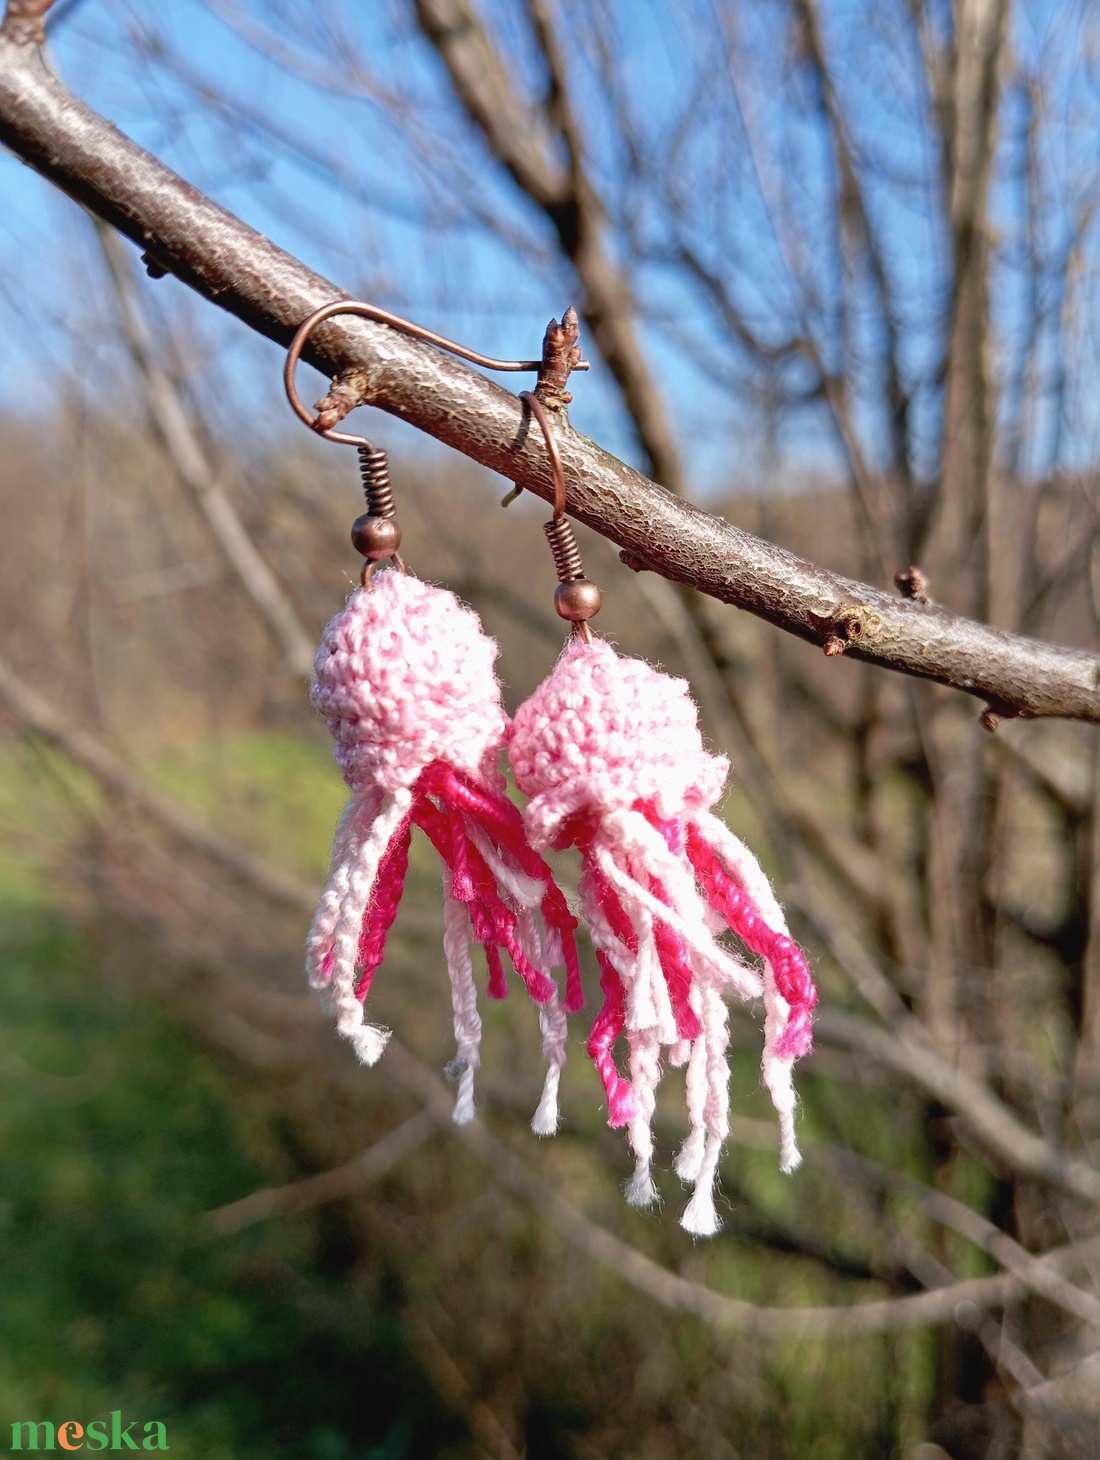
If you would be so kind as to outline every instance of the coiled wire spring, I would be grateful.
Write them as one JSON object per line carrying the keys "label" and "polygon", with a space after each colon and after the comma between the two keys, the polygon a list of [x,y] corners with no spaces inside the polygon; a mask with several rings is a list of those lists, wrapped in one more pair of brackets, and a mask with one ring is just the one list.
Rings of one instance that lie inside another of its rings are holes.
{"label": "coiled wire spring", "polygon": [[368,516],[391,519],[396,516],[394,496],[389,474],[388,453],[383,449],[364,444],[358,447],[359,467]]}

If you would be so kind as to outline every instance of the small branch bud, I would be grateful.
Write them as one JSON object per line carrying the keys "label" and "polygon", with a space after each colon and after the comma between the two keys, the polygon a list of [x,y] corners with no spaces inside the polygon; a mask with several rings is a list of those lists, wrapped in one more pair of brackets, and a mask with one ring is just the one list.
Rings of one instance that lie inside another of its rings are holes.
{"label": "small branch bud", "polygon": [[314,404],[318,414],[314,429],[320,431],[332,430],[363,402],[363,379],[360,372],[352,372],[334,380],[328,394]]}
{"label": "small branch bud", "polygon": [[1018,717],[1021,713],[1016,707],[1000,702],[990,701],[980,715],[980,722],[984,729],[991,733],[995,732],[1004,720]]}
{"label": "small branch bud", "polygon": [[932,602],[929,595],[927,580],[918,566],[911,566],[907,569],[901,570],[895,575],[895,585],[903,598],[922,603]]}
{"label": "small branch bud", "polygon": [[845,652],[847,645],[845,641],[836,635],[832,635],[825,642],[823,646],[823,651],[827,657],[833,657],[841,655]]}
{"label": "small branch bud", "polygon": [[0,34],[19,45],[43,45],[46,39],[45,18],[53,0],[8,0],[5,15],[0,27]]}
{"label": "small branch bud", "polygon": [[566,388],[570,372],[581,362],[581,351],[577,342],[579,337],[579,320],[575,309],[571,306],[564,312],[561,322],[551,318],[544,335],[542,350],[542,361],[535,392],[539,400],[550,409],[563,410],[573,398]]}

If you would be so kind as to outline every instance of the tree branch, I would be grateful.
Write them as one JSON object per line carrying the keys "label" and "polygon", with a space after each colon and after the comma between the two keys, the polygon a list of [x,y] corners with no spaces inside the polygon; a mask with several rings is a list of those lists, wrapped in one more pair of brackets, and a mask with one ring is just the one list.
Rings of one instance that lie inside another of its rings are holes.
{"label": "tree branch", "polygon": [[356,1194],[383,1177],[406,1156],[421,1146],[439,1127],[431,1113],[421,1110],[385,1135],[349,1162],[281,1187],[261,1189],[209,1212],[206,1218],[217,1235],[230,1235],[246,1227],[276,1216],[289,1215]]}
{"label": "tree branch", "polygon": [[[883,591],[825,571],[673,497],[562,423],[560,433],[572,514],[623,548],[633,562],[748,611],[812,643],[838,645],[868,662],[947,684],[987,700],[1002,712],[1100,721],[1100,656],[1030,640],[957,617],[937,606],[898,600]],[[0,37],[0,140],[51,181],[138,243],[157,270],[170,273],[283,346],[302,319],[317,306],[344,293],[205,197],[70,94],[47,70],[37,49],[21,37],[10,10]],[[552,500],[552,482],[543,445],[517,397],[430,347],[366,320],[337,320],[318,330],[306,355],[321,371],[351,379],[363,401],[387,410],[545,499]]]}
{"label": "tree branch", "polygon": [[[565,61],[550,13],[543,0],[527,0],[527,10],[550,80],[550,98],[544,115],[524,104],[514,89],[508,68],[470,0],[414,0],[421,29],[439,53],[458,96],[494,154],[524,193],[545,212],[584,290],[582,309],[586,325],[617,383],[654,477],[664,486],[679,493],[683,486],[682,465],[664,402],[638,344],[635,323],[636,309],[628,277],[616,263],[606,241],[606,210],[586,166],[581,139],[571,107]],[[558,166],[552,153],[556,133],[565,149],[567,164]]]}
{"label": "tree branch", "polygon": [[39,45],[45,42],[45,16],[53,0],[9,0],[0,33],[21,45]]}
{"label": "tree branch", "polygon": [[857,1051],[907,1076],[964,1119],[992,1153],[1013,1170],[1050,1184],[1093,1205],[1100,1201],[1100,1170],[1052,1144],[1023,1125],[983,1082],[950,1064],[922,1039],[917,1021],[909,1021],[899,1030],[886,1030],[835,1008],[819,1009],[815,1024],[820,1040]]}

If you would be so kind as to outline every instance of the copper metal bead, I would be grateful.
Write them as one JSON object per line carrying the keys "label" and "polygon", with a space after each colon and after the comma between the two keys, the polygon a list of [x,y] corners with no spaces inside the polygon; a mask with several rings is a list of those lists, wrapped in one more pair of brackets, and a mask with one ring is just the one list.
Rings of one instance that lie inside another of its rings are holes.
{"label": "copper metal bead", "polygon": [[351,542],[358,552],[371,561],[375,561],[389,557],[398,551],[401,541],[401,531],[395,519],[364,514],[356,519],[351,530]]}
{"label": "copper metal bead", "polygon": [[572,622],[583,622],[598,614],[602,603],[602,594],[599,586],[587,579],[581,578],[559,584],[555,592],[555,607],[558,614],[562,619]]}

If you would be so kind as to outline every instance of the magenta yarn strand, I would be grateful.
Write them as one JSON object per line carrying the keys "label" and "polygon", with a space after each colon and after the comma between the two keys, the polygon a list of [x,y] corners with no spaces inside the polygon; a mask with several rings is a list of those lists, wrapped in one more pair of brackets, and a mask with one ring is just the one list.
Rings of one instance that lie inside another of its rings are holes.
{"label": "magenta yarn strand", "polygon": [[362,1003],[369,993],[374,975],[383,960],[387,937],[395,919],[407,875],[412,825],[411,815],[404,821],[390,844],[380,867],[373,901],[368,907],[361,930],[358,953],[359,977],[354,994]]}
{"label": "magenta yarn strand", "polygon": [[803,954],[796,943],[787,936],[770,928],[747,893],[722,864],[719,856],[693,825],[688,830],[688,855],[713,907],[753,952],[767,959],[773,971],[776,989],[791,1008],[788,1021],[775,1052],[782,1058],[799,1059],[810,1053],[812,1046],[812,1011],[819,998]]}
{"label": "magenta yarn strand", "polygon": [[[682,937],[666,923],[657,918],[654,924],[654,938],[662,971],[669,993],[678,1034],[681,1039],[694,1040],[704,1032],[699,1016],[690,1008],[689,999],[693,976],[686,945]],[[652,891],[663,902],[668,903],[667,894],[659,882],[653,882]]]}
{"label": "magenta yarn strand", "polygon": [[587,863],[601,910],[615,935],[631,952],[636,954],[638,950],[637,934],[623,908],[620,899],[598,866]]}
{"label": "magenta yarn strand", "polygon": [[620,1074],[614,1059],[613,1047],[625,1028],[625,993],[621,977],[605,953],[597,951],[597,959],[601,972],[601,988],[604,994],[604,1003],[592,1026],[586,1049],[600,1077],[608,1100],[609,1126],[614,1129],[626,1126],[636,1114],[631,1084]]}

